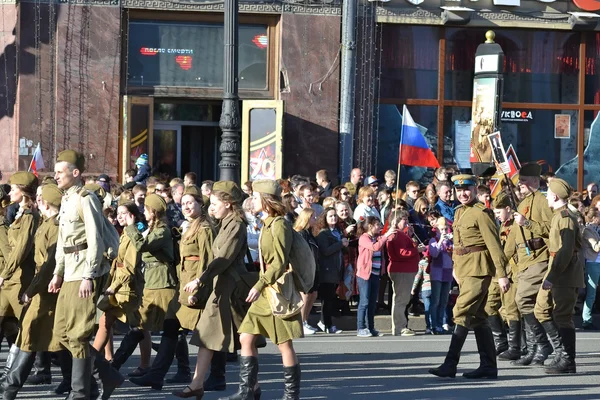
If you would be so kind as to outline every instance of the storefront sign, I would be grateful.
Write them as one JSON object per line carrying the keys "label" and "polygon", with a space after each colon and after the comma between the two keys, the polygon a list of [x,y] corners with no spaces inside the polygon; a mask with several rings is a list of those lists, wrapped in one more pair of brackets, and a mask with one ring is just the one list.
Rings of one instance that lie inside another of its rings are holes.
{"label": "storefront sign", "polygon": [[501,116],[501,122],[528,122],[533,121],[533,111],[513,110],[503,110]]}

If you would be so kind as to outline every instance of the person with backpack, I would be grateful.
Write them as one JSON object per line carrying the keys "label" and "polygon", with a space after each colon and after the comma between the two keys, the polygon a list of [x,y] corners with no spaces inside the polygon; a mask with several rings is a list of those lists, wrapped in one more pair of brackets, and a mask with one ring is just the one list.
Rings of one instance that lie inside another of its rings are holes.
{"label": "person with backpack", "polygon": [[85,170],[85,160],[83,155],[73,150],[66,150],[59,153],[55,167],[55,179],[59,188],[65,191],[59,216],[60,222],[56,253],[56,266],[53,277],[48,287],[49,293],[58,293],[53,333],[60,340],[60,345],[72,354],[71,383],[71,399],[90,399],[92,376],[92,362],[98,371],[103,387],[103,399],[108,399],[114,390],[121,385],[124,379],[106,360],[103,355],[95,350],[89,343],[95,327],[97,300],[109,272],[109,266],[104,256],[112,250],[107,247],[105,242],[111,235],[105,228],[105,223],[111,225],[102,214],[102,206],[98,198],[83,188],[82,174]]}
{"label": "person with backpack", "polygon": [[[191,304],[209,296],[190,343],[199,347],[194,378],[184,390],[172,392],[176,396],[182,398],[202,398],[212,377],[205,382],[204,378],[212,360],[211,376],[217,377],[213,373],[217,356],[222,363],[221,385],[225,388],[225,363],[226,354],[235,352],[240,346],[237,337],[237,331],[245,316],[245,299],[240,299],[239,288],[251,274],[246,269],[245,257],[248,252],[246,223],[242,206],[243,192],[233,181],[217,181],[213,185],[210,197],[210,213],[219,223],[220,229],[212,245],[213,261],[209,263],[199,278],[187,285],[185,289],[188,294],[192,294]],[[260,388],[255,385],[252,398],[261,396]],[[240,368],[244,368],[248,360],[241,357]],[[256,282],[256,273],[250,285]],[[243,392],[242,386],[239,393]],[[246,292],[251,286],[247,286]]]}
{"label": "person with backpack", "polygon": [[[252,303],[239,329],[241,346],[240,369],[240,385],[238,393],[222,400],[249,400],[254,398],[254,389],[258,379],[258,354],[256,343],[260,335],[267,337],[277,345],[282,357],[284,376],[284,400],[300,400],[300,391],[301,369],[292,340],[303,337],[302,318],[299,312],[286,318],[274,315],[271,303],[269,287],[275,284],[286,272],[291,258],[292,248],[295,244],[293,228],[284,220],[285,209],[281,201],[281,188],[275,180],[258,180],[253,182],[253,208],[263,221],[263,226],[259,243],[259,248],[262,266],[259,281],[249,292],[246,301]],[[296,290],[308,290],[305,288],[296,288]],[[295,285],[295,278],[291,283]]]}
{"label": "person with backpack", "polygon": [[[310,246],[316,265],[318,265],[319,257],[319,248],[315,238],[312,232],[316,227],[316,223],[317,219],[315,210],[308,208],[301,211],[294,225],[294,230],[299,233]],[[303,326],[303,331],[305,335],[310,335],[315,334],[318,329],[312,326],[308,322],[308,318],[318,294],[317,289],[319,285],[318,276],[319,272],[317,267],[313,287],[306,293],[301,293],[304,304],[301,311]]]}
{"label": "person with backpack", "polygon": [[338,285],[342,279],[343,273],[343,262],[344,260],[342,250],[348,247],[349,241],[338,228],[338,217],[335,208],[331,207],[325,210],[318,219],[317,226],[318,233],[317,238],[317,242],[319,249],[319,290],[322,302],[321,320],[318,325],[325,332],[331,334],[342,333],[333,324],[332,319],[336,297],[336,290]]}

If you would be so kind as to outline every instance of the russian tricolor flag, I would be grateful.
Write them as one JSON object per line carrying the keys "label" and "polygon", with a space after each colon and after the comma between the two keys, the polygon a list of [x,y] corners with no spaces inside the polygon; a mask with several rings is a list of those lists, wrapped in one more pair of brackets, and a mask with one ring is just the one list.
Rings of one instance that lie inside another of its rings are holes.
{"label": "russian tricolor flag", "polygon": [[35,176],[38,176],[38,172],[36,172],[40,169],[44,169],[45,167],[40,145],[39,142],[34,152],[32,160],[29,169]]}
{"label": "russian tricolor flag", "polygon": [[405,105],[404,104],[402,122],[400,146],[399,153],[399,164],[409,166],[424,167],[439,168],[440,166],[436,157],[429,147],[423,135],[417,126]]}

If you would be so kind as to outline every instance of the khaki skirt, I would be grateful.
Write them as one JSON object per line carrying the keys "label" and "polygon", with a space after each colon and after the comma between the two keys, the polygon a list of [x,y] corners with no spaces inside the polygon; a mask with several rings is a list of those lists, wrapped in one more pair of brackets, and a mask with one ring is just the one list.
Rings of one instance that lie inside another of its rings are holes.
{"label": "khaki skirt", "polygon": [[169,305],[176,295],[176,290],[171,288],[165,288],[161,289],[144,289],[143,293],[142,304],[140,308],[141,322],[143,329],[152,332],[157,332],[163,330],[164,321],[168,311]]}

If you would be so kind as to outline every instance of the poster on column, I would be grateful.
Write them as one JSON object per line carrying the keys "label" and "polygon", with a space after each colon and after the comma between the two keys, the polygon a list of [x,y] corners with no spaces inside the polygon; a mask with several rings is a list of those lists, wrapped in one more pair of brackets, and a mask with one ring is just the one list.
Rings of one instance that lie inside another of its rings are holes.
{"label": "poster on column", "polygon": [[470,161],[473,163],[493,163],[492,149],[487,136],[493,132],[495,125],[497,102],[496,94],[497,78],[475,78],[474,83],[473,93],[471,133],[471,146]]}

